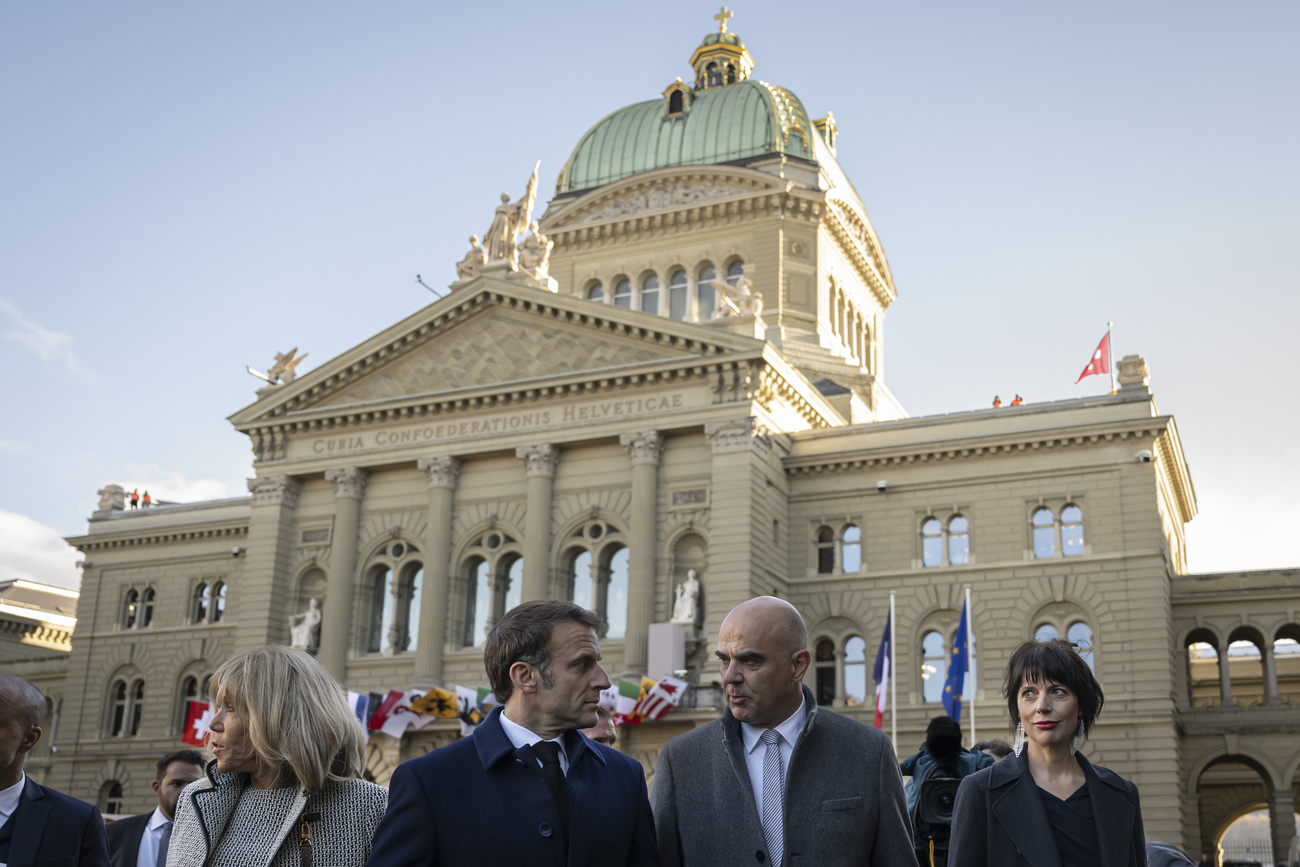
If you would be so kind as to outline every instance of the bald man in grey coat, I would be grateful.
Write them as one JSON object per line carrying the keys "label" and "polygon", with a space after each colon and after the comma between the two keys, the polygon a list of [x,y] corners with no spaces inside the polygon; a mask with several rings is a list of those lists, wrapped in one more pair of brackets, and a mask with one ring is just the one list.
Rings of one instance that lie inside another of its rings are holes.
{"label": "bald man in grey coat", "polygon": [[758,597],[735,607],[721,625],[717,650],[728,706],[721,719],[668,741],[660,754],[650,796],[664,867],[710,867],[746,864],[780,867],[834,867],[838,865],[872,865],[876,867],[913,867],[917,864],[899,769],[890,741],[878,730],[816,706],[812,692],[801,684],[810,663],[806,626],[793,605],[773,597]]}

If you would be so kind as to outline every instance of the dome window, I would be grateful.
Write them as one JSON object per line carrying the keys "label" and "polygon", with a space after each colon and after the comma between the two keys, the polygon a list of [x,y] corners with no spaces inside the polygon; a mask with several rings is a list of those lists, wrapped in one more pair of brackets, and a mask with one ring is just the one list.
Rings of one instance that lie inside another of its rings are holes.
{"label": "dome window", "polygon": [[669,95],[668,114],[680,114],[683,109],[683,96],[680,90],[675,90]]}
{"label": "dome window", "polygon": [[666,119],[673,119],[683,117],[689,113],[691,104],[694,94],[690,87],[683,83],[680,77],[663,91],[664,103],[664,108],[661,116]]}

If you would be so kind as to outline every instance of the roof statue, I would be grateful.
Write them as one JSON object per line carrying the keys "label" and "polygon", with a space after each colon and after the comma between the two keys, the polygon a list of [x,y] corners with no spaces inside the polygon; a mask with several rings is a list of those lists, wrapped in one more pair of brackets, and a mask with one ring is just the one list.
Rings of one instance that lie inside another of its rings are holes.
{"label": "roof statue", "polygon": [[510,203],[508,193],[501,193],[501,204],[497,207],[493,221],[485,236],[485,246],[489,262],[504,260],[513,264],[516,258],[517,238],[529,225],[532,219],[532,211],[536,200],[537,180],[540,161],[537,161],[525,193],[516,203]]}
{"label": "roof statue", "polygon": [[305,352],[295,358],[298,348],[294,347],[286,353],[275,353],[275,362],[265,374],[254,370],[250,367],[246,367],[249,373],[273,385],[291,383],[296,377],[296,366],[309,354]]}
{"label": "roof statue", "polygon": [[763,308],[763,299],[761,294],[754,291],[751,280],[742,274],[736,279],[734,287],[725,281],[719,280],[710,281],[719,297],[718,317],[736,316],[760,316]]}
{"label": "roof statue", "polygon": [[529,225],[531,234],[523,240],[519,246],[517,256],[519,268],[532,276],[540,282],[546,282],[549,275],[549,259],[554,242],[540,231],[537,221],[532,221]]}
{"label": "roof statue", "polygon": [[469,240],[471,248],[464,258],[456,264],[458,280],[469,280],[479,275],[483,266],[488,260],[488,254],[477,235],[472,235]]}

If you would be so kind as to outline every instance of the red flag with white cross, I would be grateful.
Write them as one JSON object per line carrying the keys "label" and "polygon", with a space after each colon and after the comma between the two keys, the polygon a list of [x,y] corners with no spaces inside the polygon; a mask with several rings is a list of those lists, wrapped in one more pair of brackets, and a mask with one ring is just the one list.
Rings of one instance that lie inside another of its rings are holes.
{"label": "red flag with white cross", "polygon": [[1110,335],[1109,330],[1099,343],[1088,364],[1083,370],[1076,381],[1076,385],[1086,377],[1094,375],[1109,374],[1111,369],[1110,360]]}

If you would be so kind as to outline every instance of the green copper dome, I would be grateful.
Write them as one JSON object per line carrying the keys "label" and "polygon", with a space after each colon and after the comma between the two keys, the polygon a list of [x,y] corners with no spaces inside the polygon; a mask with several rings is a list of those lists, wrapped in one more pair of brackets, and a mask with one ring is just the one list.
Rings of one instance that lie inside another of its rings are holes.
{"label": "green copper dome", "polygon": [[[670,87],[664,98],[630,105],[607,116],[590,129],[576,145],[559,178],[556,192],[560,195],[594,188],[643,172],[667,167],[732,163],[778,153],[815,162],[813,136],[817,134],[800,100],[788,90],[751,79],[694,91],[682,86]],[[681,90],[680,112],[670,112],[672,91]]]}

